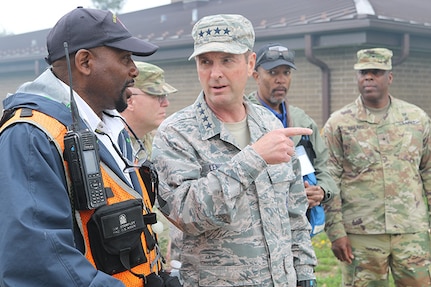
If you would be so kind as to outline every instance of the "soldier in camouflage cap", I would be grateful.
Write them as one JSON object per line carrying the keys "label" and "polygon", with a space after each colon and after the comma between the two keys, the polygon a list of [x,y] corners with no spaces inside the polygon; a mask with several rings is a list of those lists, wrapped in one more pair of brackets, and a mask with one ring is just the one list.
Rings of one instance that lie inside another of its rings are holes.
{"label": "soldier in camouflage cap", "polygon": [[[153,137],[152,133],[166,117],[166,110],[169,105],[168,95],[177,92],[177,89],[166,82],[164,76],[164,70],[157,66],[149,63],[135,61],[135,64],[139,71],[139,75],[135,79],[135,83],[133,87],[128,88],[127,107],[121,114],[140,140],[144,143],[146,150],[146,154],[142,152],[142,156],[151,156],[152,142]],[[131,134],[133,146],[138,150],[139,145]]]}
{"label": "soldier in camouflage cap", "polygon": [[134,87],[139,89],[144,92],[151,95],[160,96],[166,96],[172,93],[177,92],[177,89],[165,82],[164,75],[164,70],[157,66],[149,63],[143,62],[135,62],[136,65],[139,71],[139,74],[137,78],[135,78],[135,83]]}
{"label": "soldier in camouflage cap", "polygon": [[423,110],[416,106],[393,97],[389,92],[389,87],[393,80],[391,60],[392,51],[382,48],[360,50],[357,54],[358,62],[353,66],[357,73],[357,81],[360,94],[356,101],[333,113],[324,127],[323,134],[330,153],[328,168],[340,189],[340,194],[326,205],[326,232],[331,241],[334,254],[341,262],[344,286],[388,286],[388,277],[389,269],[397,286],[431,286],[430,272],[431,268],[430,248],[431,158],[430,119]]}
{"label": "soldier in camouflage cap", "polygon": [[358,62],[354,65],[354,69],[357,70],[377,69],[380,70],[392,70],[391,58],[393,54],[391,50],[384,48],[374,48],[372,49],[364,49],[357,52]]}
{"label": "soldier in camouflage cap", "polygon": [[193,27],[194,51],[190,58],[195,58],[198,76],[202,89],[195,103],[168,117],[160,126],[153,142],[153,160],[159,174],[159,207],[181,231],[179,241],[181,268],[180,272],[185,287],[196,286],[275,286],[292,287],[301,286],[315,279],[314,268],[317,262],[311,243],[309,232],[310,228],[305,215],[308,203],[304,190],[298,158],[294,154],[294,145],[290,137],[300,134],[310,134],[312,130],[305,128],[285,128],[266,108],[251,104],[244,96],[245,86],[254,69],[256,54],[252,51],[254,43],[254,32],[250,21],[240,15],[215,15],[202,18]]}

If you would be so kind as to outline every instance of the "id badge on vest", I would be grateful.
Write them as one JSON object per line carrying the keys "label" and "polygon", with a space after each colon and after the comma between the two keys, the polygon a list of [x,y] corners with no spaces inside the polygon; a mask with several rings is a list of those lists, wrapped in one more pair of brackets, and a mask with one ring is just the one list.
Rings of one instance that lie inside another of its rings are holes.
{"label": "id badge on vest", "polygon": [[312,164],[305,151],[304,146],[300,145],[295,148],[295,151],[299,160],[301,168],[301,175],[303,176],[315,172],[315,170]]}

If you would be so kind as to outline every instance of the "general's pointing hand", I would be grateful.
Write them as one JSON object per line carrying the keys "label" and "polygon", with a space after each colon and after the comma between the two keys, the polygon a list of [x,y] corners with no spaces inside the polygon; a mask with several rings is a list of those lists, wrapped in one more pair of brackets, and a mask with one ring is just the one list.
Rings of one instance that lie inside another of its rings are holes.
{"label": "general's pointing hand", "polygon": [[295,151],[294,143],[290,138],[297,135],[308,135],[312,134],[312,130],[307,128],[293,127],[295,128],[286,128],[274,130],[269,132],[262,137],[255,143],[252,146],[259,155],[269,164],[276,164],[290,161],[291,157]]}
{"label": "general's pointing hand", "polygon": [[289,128],[284,128],[280,130],[286,135],[286,136],[291,137],[299,135],[311,135],[313,132],[313,130],[308,128],[296,127],[293,127]]}

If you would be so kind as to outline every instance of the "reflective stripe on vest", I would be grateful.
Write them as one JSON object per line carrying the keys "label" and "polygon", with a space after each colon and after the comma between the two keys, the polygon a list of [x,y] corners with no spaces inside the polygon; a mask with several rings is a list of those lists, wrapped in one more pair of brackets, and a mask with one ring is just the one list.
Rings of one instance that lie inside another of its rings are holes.
{"label": "reflective stripe on vest", "polygon": [[[52,141],[56,146],[63,161],[65,170],[67,170],[67,162],[63,159],[64,143],[64,139],[67,129],[64,125],[54,118],[32,109],[30,114],[21,115],[23,110],[28,111],[30,109],[17,109],[12,117],[6,121],[4,125],[0,127],[0,133],[10,126],[22,122],[31,124],[42,130]],[[142,198],[141,195],[125,183],[111,170],[101,161],[101,169],[104,187],[111,189],[114,196],[107,199],[109,205],[115,203],[137,198]],[[157,247],[152,250],[148,250],[144,233],[142,233],[141,238],[144,252],[148,261],[131,269],[133,272],[147,276],[151,273],[158,272],[161,268],[161,263],[157,253]],[[85,242],[85,257],[96,267],[90,248],[88,233],[87,224],[94,210],[75,211],[75,216],[80,230]],[[128,271],[124,271],[113,275],[112,276],[122,281],[128,287],[140,287],[144,286],[143,280],[137,277]],[[145,207],[142,214],[152,211],[151,203],[144,184],[138,172],[137,173],[143,196],[143,200]],[[71,190],[70,179],[67,172],[66,177],[68,184],[69,196],[71,196]],[[148,228],[152,234],[151,227]]]}

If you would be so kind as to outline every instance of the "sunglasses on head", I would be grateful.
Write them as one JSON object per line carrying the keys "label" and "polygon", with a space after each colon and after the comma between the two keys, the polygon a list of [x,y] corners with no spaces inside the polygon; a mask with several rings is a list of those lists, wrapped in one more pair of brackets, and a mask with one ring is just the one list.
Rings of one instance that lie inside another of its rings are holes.
{"label": "sunglasses on head", "polygon": [[289,50],[280,51],[276,50],[269,50],[264,53],[257,59],[257,63],[261,62],[262,60],[266,60],[273,61],[281,58],[289,62],[293,63],[294,59],[294,52]]}

